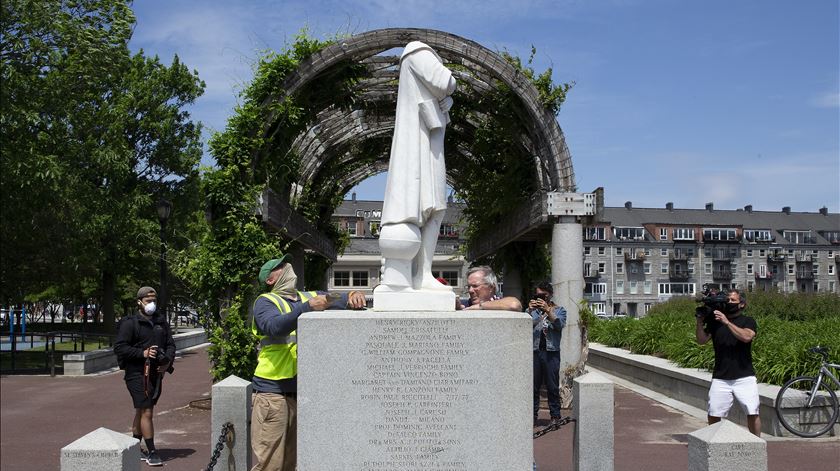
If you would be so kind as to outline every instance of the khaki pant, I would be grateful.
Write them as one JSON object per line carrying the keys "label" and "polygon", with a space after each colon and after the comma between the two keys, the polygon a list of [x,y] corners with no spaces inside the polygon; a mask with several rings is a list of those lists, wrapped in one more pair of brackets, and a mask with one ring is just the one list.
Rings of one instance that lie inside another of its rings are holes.
{"label": "khaki pant", "polygon": [[296,444],[297,410],[296,397],[273,393],[254,393],[252,401],[251,437],[253,451],[258,461],[251,471],[294,471],[296,467]]}

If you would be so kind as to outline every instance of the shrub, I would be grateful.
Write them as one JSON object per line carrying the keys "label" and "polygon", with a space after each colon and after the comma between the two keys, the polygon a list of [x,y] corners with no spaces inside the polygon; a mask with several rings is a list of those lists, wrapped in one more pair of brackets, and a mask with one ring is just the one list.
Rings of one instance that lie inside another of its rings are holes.
{"label": "shrub", "polygon": [[[748,293],[747,315],[756,318],[758,330],[752,350],[753,361],[758,381],[780,385],[794,376],[816,373],[822,358],[807,353],[807,349],[816,345],[830,346],[830,362],[840,363],[840,296],[826,293],[814,294]],[[634,353],[662,356],[683,367],[711,370],[715,364],[712,344],[698,345],[695,338],[694,308],[698,305],[690,298],[675,298],[652,308],[647,316],[641,319],[602,320],[595,318],[590,320],[590,340],[610,346],[628,348]]]}

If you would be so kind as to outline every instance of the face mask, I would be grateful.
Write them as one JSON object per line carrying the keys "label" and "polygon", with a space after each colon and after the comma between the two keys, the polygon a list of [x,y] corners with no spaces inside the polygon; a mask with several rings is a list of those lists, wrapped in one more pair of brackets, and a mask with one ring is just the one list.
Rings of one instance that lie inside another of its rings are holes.
{"label": "face mask", "polygon": [[738,303],[727,303],[726,306],[726,313],[729,314],[733,314],[737,313],[740,309],[740,304]]}
{"label": "face mask", "polygon": [[156,305],[155,302],[150,302],[144,306],[144,312],[148,315],[153,315],[156,309]]}

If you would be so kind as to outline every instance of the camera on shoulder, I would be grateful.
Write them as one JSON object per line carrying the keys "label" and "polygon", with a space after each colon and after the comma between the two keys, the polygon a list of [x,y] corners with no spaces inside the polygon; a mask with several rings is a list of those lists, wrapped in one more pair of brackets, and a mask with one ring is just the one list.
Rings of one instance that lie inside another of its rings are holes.
{"label": "camera on shoulder", "polygon": [[728,297],[725,293],[721,293],[714,289],[705,286],[701,296],[697,301],[703,304],[695,309],[695,316],[698,318],[703,318],[704,322],[708,322],[714,319],[714,311],[717,310],[724,312],[727,310]]}

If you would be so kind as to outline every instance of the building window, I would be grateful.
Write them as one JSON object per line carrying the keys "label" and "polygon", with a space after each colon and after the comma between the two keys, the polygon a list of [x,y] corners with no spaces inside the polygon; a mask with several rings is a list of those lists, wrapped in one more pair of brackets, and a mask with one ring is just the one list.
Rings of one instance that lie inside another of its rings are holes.
{"label": "building window", "polygon": [[658,286],[659,291],[659,295],[671,296],[672,295],[695,295],[695,283],[659,283]]}
{"label": "building window", "polygon": [[833,292],[832,293],[836,292],[836,283],[833,281],[829,281],[829,292]]}
{"label": "building window", "polygon": [[[747,269],[746,268],[748,276],[749,275],[753,275],[754,273],[754,265],[752,264],[748,264],[746,265]],[[733,270],[734,272],[734,269]]]}
{"label": "building window", "polygon": [[653,305],[652,303],[645,303],[644,306],[644,314],[648,314],[651,309]]}
{"label": "building window", "polygon": [[789,264],[788,267],[788,273],[789,275],[793,275],[795,272],[795,265],[791,264]]}
{"label": "building window", "polygon": [[601,246],[602,247],[598,247],[598,255],[605,255],[605,247]]}
{"label": "building window", "polygon": [[587,246],[585,247],[584,248],[584,255],[586,256],[591,255],[591,247]]}
{"label": "building window", "polygon": [[819,264],[816,264],[816,263],[812,265],[812,271],[813,275],[818,275],[819,273]]}
{"label": "building window", "polygon": [[690,261],[686,264],[688,265],[688,270],[686,271],[690,274],[693,274],[694,272],[695,267],[694,262]]}
{"label": "building window", "polygon": [[352,286],[357,287],[365,287],[369,286],[369,274],[367,270],[363,271],[352,271]]}
{"label": "building window", "polygon": [[615,249],[615,253],[618,257],[619,256],[623,255],[623,248],[621,247],[616,247]]}
{"label": "building window", "polygon": [[646,274],[650,274],[651,272],[651,263],[649,262],[644,262],[643,266],[645,275]]}
{"label": "building window", "polygon": [[673,240],[694,240],[694,228],[673,228]]}
{"label": "building window", "polygon": [[589,296],[596,295],[604,295],[606,292],[606,283],[586,283],[584,290],[584,294]]}
{"label": "building window", "polygon": [[454,225],[445,223],[440,225],[439,232],[439,237],[444,238],[458,238],[458,233]]}
{"label": "building window", "polygon": [[827,253],[827,257],[830,259],[834,258],[834,252],[833,250],[829,250]]}
{"label": "building window", "polygon": [[783,231],[783,237],[791,243],[798,244],[809,244],[816,243],[815,238],[811,236],[811,231]]}
{"label": "building window", "polygon": [[815,281],[813,284],[813,292],[819,292],[819,282]]}
{"label": "building window", "polygon": [[357,233],[357,224],[355,220],[349,220],[347,223],[347,230],[348,234],[352,237],[356,237]]}
{"label": "building window", "polygon": [[709,241],[733,241],[737,240],[736,235],[736,230],[733,228],[703,228],[703,236],[704,240]]}
{"label": "building window", "polygon": [[748,292],[753,292],[754,290],[754,282],[752,281],[748,281],[747,284],[747,288]]}
{"label": "building window", "polygon": [[606,240],[605,233],[605,227],[586,227],[584,230],[584,240]]}
{"label": "building window", "polygon": [[379,221],[370,221],[369,224],[369,231],[372,237],[378,237],[379,235],[380,230],[381,226],[381,222]]}
{"label": "building window", "polygon": [[605,311],[606,303],[600,302],[592,302],[594,303],[590,303],[590,308],[595,315],[601,315],[605,314]]}
{"label": "building window", "polygon": [[660,251],[660,255],[663,256],[668,256],[669,250],[670,249],[665,248],[661,248]]}
{"label": "building window", "polygon": [[788,292],[796,292],[796,286],[794,281],[789,281],[788,284]]}
{"label": "building window", "polygon": [[759,257],[762,258],[766,257],[766,250],[764,249],[759,249]]}
{"label": "building window", "polygon": [[603,274],[604,272],[605,274],[605,262],[599,262],[598,265],[598,272]]}
{"label": "building window", "polygon": [[649,248],[645,248],[644,251],[644,255],[647,257],[651,256],[652,252],[653,251]]}
{"label": "building window", "polygon": [[638,227],[613,227],[614,236],[619,240],[642,240],[644,236],[644,228]]}
{"label": "building window", "polygon": [[660,232],[659,239],[662,240],[667,240],[667,235],[668,229],[666,228],[660,228]]}
{"label": "building window", "polygon": [[333,276],[333,285],[336,287],[350,287],[350,271],[334,271]]}
{"label": "building window", "polygon": [[645,280],[643,290],[644,290],[644,294],[652,294],[652,281],[649,280]]}
{"label": "building window", "polygon": [[746,256],[749,257],[753,257],[753,250],[751,249],[747,249],[746,252]]}
{"label": "building window", "polygon": [[705,263],[704,266],[704,273],[707,275],[711,275],[712,273],[712,263]]}
{"label": "building window", "polygon": [[711,257],[712,257],[712,250],[710,247],[706,247],[705,249],[704,247],[704,256],[708,258]]}
{"label": "building window", "polygon": [[459,271],[440,270],[442,271],[433,271],[433,276],[444,279],[450,286],[457,287],[459,286],[458,282],[459,278]]}
{"label": "building window", "polygon": [[828,275],[833,275],[835,274],[834,265],[830,264],[828,266]]}
{"label": "building window", "polygon": [[668,268],[669,264],[666,262],[662,262],[660,268],[660,273],[663,274],[667,274],[668,272]]}
{"label": "building window", "polygon": [[616,294],[624,294],[624,281],[622,280],[617,280],[616,283]]}
{"label": "building window", "polygon": [[616,272],[617,274],[621,274],[624,273],[624,264],[622,263],[616,263]]}
{"label": "building window", "polygon": [[749,229],[751,230],[744,229],[744,239],[750,242],[772,242],[772,236],[770,230],[759,230]]}
{"label": "building window", "polygon": [[637,281],[630,281],[630,288],[629,293],[632,294],[638,294],[638,285]]}

